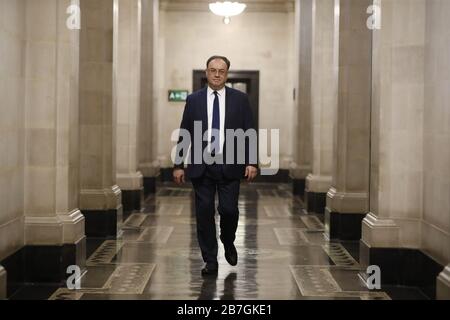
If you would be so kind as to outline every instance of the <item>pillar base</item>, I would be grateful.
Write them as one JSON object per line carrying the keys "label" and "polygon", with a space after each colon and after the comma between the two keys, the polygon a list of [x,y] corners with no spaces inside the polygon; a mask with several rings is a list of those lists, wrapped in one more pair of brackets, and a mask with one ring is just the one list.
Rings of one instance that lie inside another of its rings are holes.
{"label": "pillar base", "polygon": [[371,247],[361,239],[360,244],[360,264],[364,271],[368,266],[373,265],[379,266],[381,271],[381,285],[411,286],[420,288],[430,299],[436,299],[436,277],[444,267],[420,250],[416,249],[402,248],[381,248]]}
{"label": "pillar base", "polygon": [[367,213],[346,213],[332,212],[327,206],[325,209],[325,231],[329,238],[333,240],[339,240],[352,241],[361,239],[361,235],[362,221]]}
{"label": "pillar base", "polygon": [[305,208],[309,213],[313,213],[324,214],[325,210],[326,202],[326,193],[311,192],[306,190],[305,189],[304,198],[305,204]]}
{"label": "pillar base", "polygon": [[5,269],[0,265],[0,300],[5,300],[7,297],[7,273]]}
{"label": "pillar base", "polygon": [[361,237],[364,242],[371,247],[378,248],[396,248],[400,247],[399,237],[400,230],[399,226],[392,220],[379,217],[369,212],[363,220],[362,225],[362,233]]}
{"label": "pillar base", "polygon": [[122,200],[122,192],[118,186],[116,185],[103,189],[89,189],[81,190],[80,195],[80,206],[84,209],[80,209],[85,217],[85,233],[87,237],[114,238],[117,236],[118,227],[122,220],[123,213]]}
{"label": "pillar base", "polygon": [[[3,260],[2,264],[7,272],[7,298],[16,292],[19,288],[25,284],[36,283],[50,283],[65,286],[65,282],[71,274],[67,274],[67,268],[72,265],[79,266],[82,271],[85,267],[86,247],[86,237],[83,237],[74,244],[52,245],[27,245],[12,255]],[[2,275],[0,269],[0,283],[2,283]]]}
{"label": "pillar base", "polygon": [[439,275],[437,279],[436,286],[436,299],[439,300],[450,300],[450,264],[446,266],[446,267]]}
{"label": "pillar base", "polygon": [[90,238],[117,238],[118,226],[119,223],[122,219],[122,206],[120,206],[116,209],[100,210],[84,210],[82,211],[85,217],[85,228],[86,236]]}
{"label": "pillar base", "polygon": [[138,190],[122,190],[122,198],[123,210],[127,212],[129,211],[140,210],[142,206],[142,203],[144,199],[144,188],[142,188]]}
{"label": "pillar base", "polygon": [[117,182],[122,191],[122,200],[123,210],[126,211],[141,210],[141,204],[144,199],[144,178],[141,172],[137,171],[138,172],[123,174],[117,174]]}
{"label": "pillar base", "polygon": [[289,173],[289,177],[290,177],[293,183],[293,193],[294,195],[298,195],[303,199],[304,197],[306,185],[306,179],[307,175],[311,172],[311,170],[310,166],[300,166],[293,162],[290,167]]}
{"label": "pillar base", "polygon": [[146,197],[151,194],[155,194],[156,192],[156,177],[144,177],[144,182],[143,180],[144,186],[144,196]]}
{"label": "pillar base", "polygon": [[157,179],[160,175],[160,168],[158,160],[153,162],[143,163],[142,162],[139,166],[139,170],[142,174],[143,176],[144,196],[147,197],[148,195],[156,193],[156,181]]}
{"label": "pillar base", "polygon": [[306,179],[293,179],[293,194],[296,195],[301,196],[299,197],[304,198],[305,190]]}
{"label": "pillar base", "polygon": [[305,207],[308,212],[314,213],[318,213],[323,214],[325,210],[327,193],[330,187],[332,181],[331,176],[323,176],[310,174],[306,177],[305,190],[305,194],[304,199],[305,203]]}

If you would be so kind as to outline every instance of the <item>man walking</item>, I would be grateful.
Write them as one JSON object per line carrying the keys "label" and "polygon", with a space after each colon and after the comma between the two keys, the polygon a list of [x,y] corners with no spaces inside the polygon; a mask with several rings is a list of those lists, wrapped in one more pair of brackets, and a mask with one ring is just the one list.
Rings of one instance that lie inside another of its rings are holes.
{"label": "man walking", "polygon": [[[196,149],[196,139],[191,139],[191,160],[187,168],[186,176],[190,178],[194,186],[197,227],[197,236],[203,259],[206,264],[202,271],[202,275],[215,275],[218,271],[218,264],[217,260],[218,246],[215,222],[215,196],[217,191],[219,200],[218,211],[220,215],[220,238],[225,250],[225,257],[229,264],[233,266],[237,265],[238,255],[234,244],[239,216],[238,203],[240,180],[245,177],[250,182],[257,176],[257,160],[251,160],[249,143],[245,142],[245,150],[234,148],[233,162],[228,164],[226,134],[229,129],[247,131],[254,128],[253,119],[247,95],[239,91],[225,86],[227,81],[230,62],[226,57],[214,56],[207,60],[206,76],[208,81],[208,86],[190,95],[187,100],[180,128],[188,131],[194,137],[194,122],[202,123],[202,134],[208,132],[208,141],[202,141],[202,151],[206,149],[206,153],[214,159],[222,159],[211,164],[202,157],[200,163],[195,163],[193,154]],[[174,181],[178,184],[184,183],[185,179],[184,163],[176,163],[173,172]],[[240,163],[237,159],[243,155],[246,163]],[[177,155],[184,159],[187,154],[180,154],[178,148]],[[252,146],[253,150],[257,150],[257,146]],[[245,155],[238,154],[245,151]]]}

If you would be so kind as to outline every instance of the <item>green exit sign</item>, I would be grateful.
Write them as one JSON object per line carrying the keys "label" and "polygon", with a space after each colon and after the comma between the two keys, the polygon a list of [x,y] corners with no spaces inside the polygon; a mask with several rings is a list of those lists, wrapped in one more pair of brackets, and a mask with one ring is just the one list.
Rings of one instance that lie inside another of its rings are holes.
{"label": "green exit sign", "polygon": [[187,100],[188,92],[187,90],[169,90],[169,94],[168,98],[169,102],[183,102]]}

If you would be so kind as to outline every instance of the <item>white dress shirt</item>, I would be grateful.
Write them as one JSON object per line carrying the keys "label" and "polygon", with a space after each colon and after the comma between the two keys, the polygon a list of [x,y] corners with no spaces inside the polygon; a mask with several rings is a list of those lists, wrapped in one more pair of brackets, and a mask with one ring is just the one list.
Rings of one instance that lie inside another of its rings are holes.
{"label": "white dress shirt", "polygon": [[[225,137],[225,115],[226,91],[225,87],[218,91],[219,100],[220,118],[220,150],[219,154],[222,154],[223,150],[224,143]],[[213,110],[215,97],[214,92],[215,91],[208,86],[207,93],[207,101],[208,123],[208,152],[211,152],[211,142],[212,130]]]}

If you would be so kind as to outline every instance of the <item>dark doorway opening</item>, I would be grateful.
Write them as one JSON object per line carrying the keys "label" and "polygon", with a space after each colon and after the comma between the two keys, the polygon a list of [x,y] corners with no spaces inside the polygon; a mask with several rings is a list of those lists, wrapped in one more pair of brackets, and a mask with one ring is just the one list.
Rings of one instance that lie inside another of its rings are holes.
{"label": "dark doorway opening", "polygon": [[[259,128],[259,71],[230,71],[228,74],[228,80],[226,85],[235,89],[239,90],[248,94],[251,108],[252,109],[255,125],[255,129],[258,130]],[[207,79],[204,70],[194,70],[193,75],[193,90],[194,92],[201,89],[207,85]]]}

